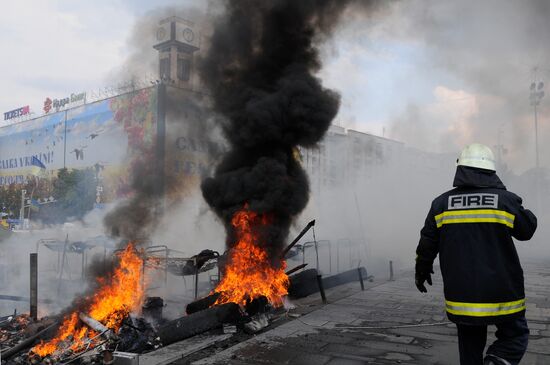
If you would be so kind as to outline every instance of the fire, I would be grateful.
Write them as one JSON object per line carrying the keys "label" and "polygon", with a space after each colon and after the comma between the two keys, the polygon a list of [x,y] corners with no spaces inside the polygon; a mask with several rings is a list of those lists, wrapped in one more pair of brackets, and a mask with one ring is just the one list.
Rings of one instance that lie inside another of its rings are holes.
{"label": "fire", "polygon": [[[86,300],[87,305],[81,310],[115,332],[119,329],[124,319],[132,312],[140,308],[144,295],[144,289],[142,285],[142,274],[143,260],[139,256],[133,245],[129,244],[126,249],[117,254],[119,259],[118,265],[112,274],[107,278],[98,278],[99,288],[93,295]],[[54,338],[47,342],[43,342],[34,347],[31,352],[42,357],[67,350],[79,351],[89,346],[94,347],[100,339],[94,339],[98,334],[79,321],[77,310],[65,317]]]}
{"label": "fire", "polygon": [[231,250],[228,262],[222,280],[214,291],[221,294],[215,305],[233,302],[243,306],[249,301],[261,296],[265,296],[273,306],[281,306],[283,296],[288,294],[289,279],[284,270],[286,266],[285,262],[281,259],[278,266],[274,267],[266,251],[259,244],[258,239],[257,228],[269,224],[267,217],[251,211],[246,207],[242,210],[238,211],[233,217],[231,222],[236,231],[237,243]]}

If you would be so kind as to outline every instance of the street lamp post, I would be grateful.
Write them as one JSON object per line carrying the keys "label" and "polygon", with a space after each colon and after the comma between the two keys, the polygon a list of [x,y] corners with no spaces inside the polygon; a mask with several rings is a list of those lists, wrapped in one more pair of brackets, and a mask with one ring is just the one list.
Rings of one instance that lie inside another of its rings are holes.
{"label": "street lamp post", "polygon": [[541,101],[544,96],[544,90],[543,92],[544,84],[541,80],[538,84],[535,80],[535,82],[531,83],[530,90],[530,96],[529,98],[531,106],[533,106],[534,110],[535,135],[535,144],[536,164],[537,172],[540,166],[539,163],[538,137],[538,112],[537,108]]}
{"label": "street lamp post", "polygon": [[540,202],[540,164],[539,159],[538,136],[538,107],[541,101],[544,96],[544,90],[543,92],[544,84],[542,81],[537,82],[535,77],[535,81],[531,83],[530,88],[530,94],[529,98],[531,106],[533,106],[534,110],[534,116],[535,138],[535,181],[536,195],[537,205],[539,209],[543,206]]}
{"label": "street lamp post", "polygon": [[24,213],[26,192],[27,192],[24,188],[21,192],[21,204],[19,220],[19,229],[23,229],[24,225]]}

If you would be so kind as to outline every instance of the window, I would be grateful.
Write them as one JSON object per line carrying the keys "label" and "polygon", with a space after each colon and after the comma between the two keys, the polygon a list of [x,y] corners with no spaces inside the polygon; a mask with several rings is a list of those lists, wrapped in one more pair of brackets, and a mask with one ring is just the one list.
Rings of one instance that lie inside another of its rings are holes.
{"label": "window", "polygon": [[166,58],[161,58],[160,61],[160,69],[159,71],[161,79],[170,78],[170,60],[167,56]]}
{"label": "window", "polygon": [[190,77],[190,60],[188,59],[178,58],[177,70],[177,74],[178,80],[185,81],[189,81]]}

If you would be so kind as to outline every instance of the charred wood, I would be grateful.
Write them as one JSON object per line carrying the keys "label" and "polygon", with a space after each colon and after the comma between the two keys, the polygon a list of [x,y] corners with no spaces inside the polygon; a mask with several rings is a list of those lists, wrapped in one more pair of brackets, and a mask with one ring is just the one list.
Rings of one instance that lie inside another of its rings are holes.
{"label": "charred wood", "polygon": [[234,303],[229,303],[206,309],[172,321],[162,326],[158,329],[157,334],[160,339],[161,343],[165,346],[205,332],[213,329],[220,328],[225,323],[233,323],[239,321],[242,316],[238,305]]}
{"label": "charred wood", "polygon": [[217,292],[214,293],[202,298],[188,304],[186,308],[186,313],[188,314],[192,314],[206,309],[209,308],[214,305],[214,304],[218,299],[220,297],[221,293]]}
{"label": "charred wood", "polygon": [[257,314],[261,314],[267,312],[271,307],[268,300],[266,296],[260,296],[260,297],[247,301],[245,308],[246,313],[250,316],[253,316]]}
{"label": "charred wood", "polygon": [[[221,295],[219,292],[215,292],[215,293],[188,304],[186,308],[186,314],[192,314],[201,311],[205,310],[213,306]],[[245,312],[250,316],[260,313],[264,312],[270,308],[268,300],[266,296],[260,296],[260,297],[247,301],[244,307]]]}
{"label": "charred wood", "polygon": [[161,346],[159,342],[155,331],[151,324],[142,318],[135,318],[132,316],[128,316],[123,322],[118,334],[120,341],[117,345],[117,350],[120,351],[136,353],[141,353],[153,350]]}
{"label": "charred wood", "polygon": [[79,313],[79,319],[88,326],[95,331],[101,334],[101,336],[110,341],[118,341],[119,339],[117,335],[109,328],[105,326],[95,319],[83,313]]}

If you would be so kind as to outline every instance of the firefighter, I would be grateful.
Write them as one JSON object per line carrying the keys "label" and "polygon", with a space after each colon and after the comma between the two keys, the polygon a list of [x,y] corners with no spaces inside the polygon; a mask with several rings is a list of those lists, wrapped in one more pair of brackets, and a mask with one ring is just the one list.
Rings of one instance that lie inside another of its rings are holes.
{"label": "firefighter", "polygon": [[[523,272],[512,237],[522,241],[531,239],[536,229],[537,220],[534,214],[522,206],[522,199],[506,189],[496,173],[494,157],[489,147],[479,144],[470,144],[464,148],[457,162],[457,168],[453,184],[455,188],[437,197],[432,203],[423,228],[420,233],[421,238],[416,251],[415,284],[420,292],[427,292],[425,283],[431,284],[432,264],[438,254],[443,281],[447,316],[457,327],[460,358],[460,365],[514,365],[519,363],[527,348],[529,331],[525,317],[525,298]],[[489,346],[484,359],[488,325],[495,325],[497,340]]]}

